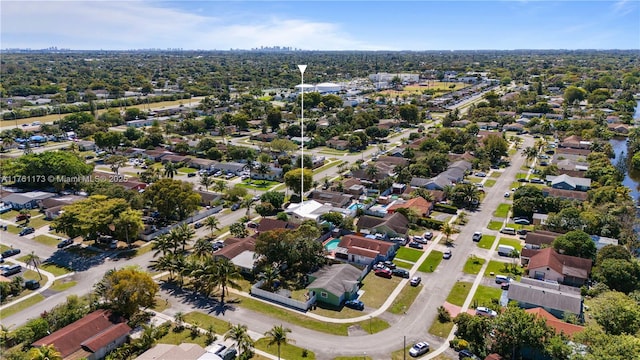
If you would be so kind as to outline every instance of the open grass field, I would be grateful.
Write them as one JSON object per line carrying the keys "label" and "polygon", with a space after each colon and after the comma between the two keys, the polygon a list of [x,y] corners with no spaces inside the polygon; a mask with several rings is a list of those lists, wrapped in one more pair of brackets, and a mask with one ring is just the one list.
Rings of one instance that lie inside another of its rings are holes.
{"label": "open grass field", "polygon": [[411,269],[413,266],[413,264],[411,263],[396,259],[395,258],[394,262],[397,266],[398,267],[406,269]]}
{"label": "open grass field", "polygon": [[480,306],[491,307],[494,301],[495,300],[499,300],[502,293],[501,289],[483,285],[479,285],[476,291],[472,300],[472,304],[476,307]]}
{"label": "open grass field", "polygon": [[[315,355],[313,352],[291,344],[282,344],[280,347],[280,357],[284,359],[315,359]],[[278,356],[278,347],[276,344],[272,345],[269,345],[269,339],[265,337],[266,338],[262,338],[255,342],[255,348],[274,355]],[[303,351],[306,352],[306,356],[303,355]]]}
{"label": "open grass field", "polygon": [[177,169],[177,170],[179,173],[190,174],[188,173],[193,173],[197,172],[197,169],[188,167],[182,167]]}
{"label": "open grass field", "polygon": [[492,235],[483,235],[481,239],[477,244],[478,247],[485,249],[490,249],[495,241],[496,240],[496,236]]}
{"label": "open grass field", "polygon": [[493,214],[494,217],[506,218],[508,215],[511,208],[511,204],[503,203],[501,203]]}
{"label": "open grass field", "polygon": [[423,252],[415,249],[405,247],[401,247],[398,251],[395,258],[397,259],[409,261],[411,262],[415,262],[422,256]]}
{"label": "open grass field", "polygon": [[249,182],[248,178],[237,185],[248,189],[266,191],[270,188],[277,185],[285,185],[275,181],[263,180],[252,180]]}
{"label": "open grass field", "polygon": [[56,280],[53,284],[53,285],[48,289],[53,291],[60,292],[70,288],[76,285],[78,283],[75,281],[68,281]]}
{"label": "open grass field", "polygon": [[199,334],[196,336],[192,336],[191,331],[185,328],[181,331],[177,332],[171,328],[168,333],[157,341],[157,343],[178,345],[182,343],[194,343],[199,345],[203,347],[207,347],[207,337],[203,334]]}
{"label": "open grass field", "polygon": [[421,286],[404,286],[404,287],[394,301],[388,311],[394,314],[401,314],[410,308],[422,288]]}
{"label": "open grass field", "polygon": [[492,178],[499,178],[502,174],[502,172],[496,171],[492,171],[489,176]]}
{"label": "open grass field", "polygon": [[468,295],[471,288],[473,284],[470,282],[459,282],[461,281],[455,283],[451,291],[448,296],[446,301],[450,303],[455,305],[462,306]]}
{"label": "open grass field", "polygon": [[322,166],[313,170],[313,173],[314,175],[338,165],[343,162],[339,160],[337,160],[329,162]]}
{"label": "open grass field", "polygon": [[485,259],[479,258],[472,255],[468,259],[465,264],[463,268],[464,273],[471,274],[475,275],[479,273],[484,263],[486,262]]}
{"label": "open grass field", "polygon": [[388,296],[396,287],[400,282],[401,278],[393,276],[390,280],[376,275],[371,272],[363,281],[363,285],[361,289],[364,293],[360,298],[367,307],[379,308],[386,300]]}
{"label": "open grass field", "polygon": [[200,328],[207,329],[211,326],[213,326],[214,332],[221,335],[225,334],[229,330],[231,326],[228,322],[200,312],[195,311],[184,314],[184,322],[191,324],[197,324]]}
{"label": "open grass field", "polygon": [[439,264],[443,259],[443,253],[434,249],[427,257],[419,267],[418,270],[422,272],[426,272],[429,273],[434,272]]}

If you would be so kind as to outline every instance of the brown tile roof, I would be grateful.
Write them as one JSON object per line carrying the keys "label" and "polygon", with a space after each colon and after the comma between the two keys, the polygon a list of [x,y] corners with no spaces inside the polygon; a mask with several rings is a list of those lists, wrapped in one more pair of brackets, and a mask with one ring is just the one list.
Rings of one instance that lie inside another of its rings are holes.
{"label": "brown tile roof", "polygon": [[552,248],[546,248],[540,250],[535,254],[531,256],[528,266],[529,269],[537,269],[545,267],[548,267],[561,274],[584,279],[588,278],[592,265],[592,260],[567,255],[559,254]]}
{"label": "brown tile roof", "polygon": [[119,323],[96,335],[84,341],[81,345],[86,348],[95,353],[100,349],[106,346],[114,340],[131,331],[131,328],[125,323]]}
{"label": "brown tile roof", "polygon": [[584,330],[585,327],[568,323],[561,320],[557,318],[542,308],[538,307],[535,308],[524,310],[528,313],[533,314],[540,318],[543,318],[549,327],[553,328],[557,334],[563,333],[571,338],[575,334]]}
{"label": "brown tile roof", "polygon": [[547,187],[542,189],[543,194],[547,196],[578,200],[583,201],[587,200],[588,195],[587,192],[580,191],[566,190],[562,189],[550,188]]}
{"label": "brown tile roof", "polygon": [[276,219],[266,218],[262,218],[260,221],[256,230],[259,234],[260,233],[277,229],[294,229],[298,227],[298,225],[290,223],[286,221]]}
{"label": "brown tile roof", "polygon": [[[41,346],[53,344],[61,354],[63,358],[81,349],[83,343],[89,341],[89,345],[97,350],[96,346],[104,342],[108,344],[118,338],[130,332],[131,328],[127,325],[121,317],[117,317],[108,310],[98,310],[67,326],[33,343],[32,346]],[[97,337],[101,337],[101,340],[91,340]],[[116,327],[116,330],[111,329]]]}
{"label": "brown tile roof", "polygon": [[408,230],[408,219],[400,213],[396,212],[391,215],[387,215],[386,217],[382,218],[373,216],[365,215],[359,218],[357,223],[357,227],[361,229],[371,229],[383,226],[385,226],[400,234],[406,234]]}
{"label": "brown tile roof", "polygon": [[560,236],[562,234],[548,231],[542,231],[538,230],[536,231],[527,233],[525,237],[525,243],[539,246],[546,245],[550,245],[556,237]]}
{"label": "brown tile roof", "polygon": [[248,237],[244,238],[228,238],[224,240],[225,246],[214,254],[216,256],[224,257],[230,260],[234,258],[242,253],[246,251],[255,251],[255,243],[256,239],[252,237]]}
{"label": "brown tile roof", "polygon": [[408,159],[392,156],[380,156],[376,161],[376,163],[384,163],[395,166],[398,165],[405,165],[408,163]]}
{"label": "brown tile roof", "polygon": [[355,252],[365,254],[370,257],[376,257],[374,255],[380,254],[386,256],[394,244],[389,242],[379,240],[371,239],[356,235],[344,235],[337,247],[347,248],[350,254]]}
{"label": "brown tile roof", "polygon": [[556,154],[566,154],[570,155],[587,156],[591,153],[591,150],[587,149],[583,149],[565,148],[556,148]]}
{"label": "brown tile roof", "polygon": [[395,204],[386,209],[388,213],[394,213],[397,209],[402,208],[414,209],[418,215],[425,216],[429,214],[431,209],[432,209],[433,205],[432,203],[419,196],[409,200],[404,203],[400,204]]}
{"label": "brown tile roof", "polygon": [[342,208],[346,206],[351,203],[353,196],[339,192],[314,190],[309,194],[308,198],[312,199],[324,204],[329,203],[333,206]]}
{"label": "brown tile roof", "polygon": [[562,169],[558,169],[558,175],[567,175],[573,177],[581,178],[585,178],[586,174],[586,171],[576,170],[570,170]]}

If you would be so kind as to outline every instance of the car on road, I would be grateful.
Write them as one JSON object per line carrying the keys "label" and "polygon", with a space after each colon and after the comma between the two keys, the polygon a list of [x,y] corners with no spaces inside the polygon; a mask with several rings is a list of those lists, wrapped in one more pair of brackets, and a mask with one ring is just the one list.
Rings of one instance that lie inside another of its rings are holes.
{"label": "car on road", "polygon": [[74,243],[72,239],[63,239],[65,240],[61,240],[57,245],[57,248],[64,248]]}
{"label": "car on road", "polygon": [[240,204],[238,203],[236,203],[231,206],[231,210],[234,211],[238,210],[240,208]]}
{"label": "car on road", "polygon": [[421,282],[421,277],[417,276],[414,276],[410,281],[410,285],[416,287],[414,286],[418,286]]}
{"label": "car on road", "polygon": [[20,249],[12,248],[13,249],[9,249],[1,253],[2,258],[7,258],[18,254],[22,251]]}
{"label": "car on road", "polygon": [[483,235],[482,232],[477,231],[476,233],[475,231],[472,237],[472,240],[475,242],[479,242],[482,238]]}
{"label": "car on road", "polygon": [[392,277],[392,273],[391,270],[387,269],[378,269],[374,270],[375,275],[378,276],[386,278],[390,278]]}
{"label": "car on road", "polygon": [[450,259],[452,256],[452,251],[449,249],[448,249],[444,251],[443,255],[443,259]]}
{"label": "car on road", "polygon": [[427,240],[431,240],[433,237],[433,233],[429,231],[428,231],[423,234],[423,238]]}
{"label": "car on road", "polygon": [[423,249],[423,245],[419,243],[415,242],[410,242],[408,246],[412,248],[419,249]]}
{"label": "car on road", "polygon": [[505,192],[504,195],[505,198],[509,198],[510,196],[510,192]]}
{"label": "car on road", "polygon": [[497,316],[497,312],[493,310],[486,307],[477,307],[476,310],[475,314],[477,315],[491,317],[495,317]]}
{"label": "car on road", "polygon": [[25,227],[19,232],[19,236],[24,236],[28,234],[34,233],[35,231],[36,230],[32,227]]}
{"label": "car on road", "polygon": [[364,304],[362,301],[355,299],[353,300],[349,300],[345,302],[344,306],[352,309],[359,310],[364,310]]}
{"label": "car on road", "polygon": [[397,268],[392,270],[392,274],[395,276],[396,276],[404,278],[409,278],[410,276],[410,272],[405,269]]}
{"label": "car on road", "polygon": [[425,354],[429,351],[430,345],[426,342],[420,342],[413,345],[413,346],[409,351],[410,356],[415,357],[417,357]]}

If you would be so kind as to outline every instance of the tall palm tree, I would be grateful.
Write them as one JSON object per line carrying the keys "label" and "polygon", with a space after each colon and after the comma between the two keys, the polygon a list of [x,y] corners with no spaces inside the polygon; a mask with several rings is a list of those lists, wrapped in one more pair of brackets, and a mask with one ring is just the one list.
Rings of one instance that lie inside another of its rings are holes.
{"label": "tall palm tree", "polygon": [[176,166],[171,162],[168,161],[168,162],[164,164],[164,176],[169,178],[173,179],[177,172]]}
{"label": "tall palm tree", "polygon": [[213,235],[214,230],[219,230],[219,220],[214,216],[208,216],[204,221],[204,225],[209,228],[210,232],[212,237]]}
{"label": "tall palm tree", "polygon": [[250,196],[246,196],[241,202],[241,207],[245,207],[247,209],[245,215],[250,218],[251,208],[254,204],[254,200]]}
{"label": "tall palm tree", "polygon": [[170,237],[173,237],[176,245],[176,251],[178,245],[182,245],[182,252],[185,252],[186,244],[192,240],[195,235],[195,230],[185,223],[184,223],[174,228],[170,232]]}
{"label": "tall palm tree", "polygon": [[273,266],[267,266],[258,276],[259,279],[264,280],[265,284],[265,286],[271,290],[273,289],[273,285],[275,281],[279,279],[279,271],[277,267]]}
{"label": "tall palm tree", "polygon": [[169,253],[163,255],[159,258],[150,262],[149,268],[155,271],[169,271],[169,281],[172,281],[175,273],[177,273],[178,265],[179,267],[177,258],[183,258],[183,255],[177,255],[171,252],[167,252]]}
{"label": "tall palm tree", "polygon": [[25,263],[34,267],[37,272],[41,281],[43,278],[38,266],[41,265],[41,261],[39,257],[32,251],[31,253],[26,256]]}
{"label": "tall palm tree", "polygon": [[217,266],[216,268],[217,284],[222,290],[220,303],[224,304],[224,300],[227,288],[230,287],[234,289],[240,290],[241,288],[239,284],[235,281],[242,278],[242,277],[236,266],[229,260],[225,258],[216,259]]}
{"label": "tall palm tree", "polygon": [[248,333],[248,329],[246,325],[240,324],[236,324],[230,328],[224,336],[224,340],[230,339],[234,342],[238,352],[239,357],[243,359],[242,354],[249,351],[253,348],[253,340],[249,337]]}
{"label": "tall palm tree", "polygon": [[458,232],[458,230],[454,227],[449,224],[450,223],[446,223],[442,226],[441,230],[444,235],[445,233],[446,239],[447,240],[445,240],[447,244],[451,244],[451,240],[450,236],[453,234]]}
{"label": "tall palm tree", "polygon": [[62,360],[63,358],[61,354],[55,347],[52,343],[48,345],[44,345],[39,347],[35,347],[30,350],[27,355],[30,360]]}
{"label": "tall palm tree", "polygon": [[276,344],[278,348],[278,359],[280,359],[280,349],[282,344],[286,344],[293,341],[287,337],[287,333],[291,333],[291,330],[289,328],[285,328],[281,325],[275,325],[271,330],[267,331],[264,335],[268,337],[269,341],[268,345],[270,346]]}
{"label": "tall palm tree", "polygon": [[153,244],[151,249],[156,250],[153,256],[154,258],[160,254],[164,256],[171,252],[171,250],[175,248],[173,240],[169,234],[161,234],[155,238],[154,244]]}
{"label": "tall palm tree", "polygon": [[370,180],[373,181],[378,173],[378,169],[374,164],[370,164],[366,169],[365,171]]}
{"label": "tall palm tree", "polygon": [[534,147],[530,146],[526,148],[525,148],[523,152],[523,153],[525,156],[528,164],[534,159],[536,158],[537,154],[538,151]]}
{"label": "tall palm tree", "polygon": [[201,177],[200,181],[200,185],[205,186],[205,190],[208,191],[208,187],[212,185],[214,183],[214,179],[212,178],[207,174],[203,174]]}
{"label": "tall palm tree", "polygon": [[211,242],[207,239],[205,238],[201,238],[197,240],[196,241],[193,248],[193,255],[194,255],[198,258],[203,258],[207,256],[210,256],[213,251],[213,246]]}

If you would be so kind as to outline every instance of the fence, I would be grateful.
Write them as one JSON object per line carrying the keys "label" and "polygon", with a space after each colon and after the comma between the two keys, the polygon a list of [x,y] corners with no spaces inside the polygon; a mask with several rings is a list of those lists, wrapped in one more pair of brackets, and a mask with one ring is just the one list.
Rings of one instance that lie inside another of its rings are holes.
{"label": "fence", "polygon": [[171,231],[172,229],[185,223],[191,223],[196,222],[204,218],[217,213],[221,211],[223,207],[220,205],[210,209],[200,212],[183,220],[169,226],[163,228],[153,233],[146,235],[141,235],[140,238],[145,241],[149,241],[155,238],[160,235],[165,234]]}
{"label": "fence", "polygon": [[298,310],[305,311],[311,308],[316,301],[316,295],[311,296],[306,302],[296,300],[271,292],[260,289],[265,280],[261,280],[253,285],[251,289],[251,295],[260,298],[278,303]]}

